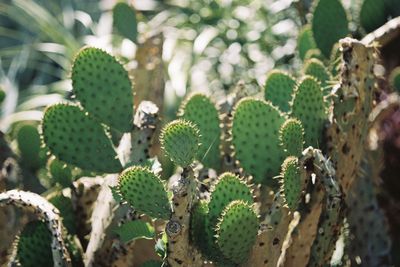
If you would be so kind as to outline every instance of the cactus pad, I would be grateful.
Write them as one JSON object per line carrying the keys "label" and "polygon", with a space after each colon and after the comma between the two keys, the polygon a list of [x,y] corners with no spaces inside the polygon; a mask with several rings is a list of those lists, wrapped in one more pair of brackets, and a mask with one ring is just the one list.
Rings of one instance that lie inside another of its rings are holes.
{"label": "cactus pad", "polygon": [[376,29],[385,23],[386,21],[387,14],[386,13],[385,1],[379,0],[363,0],[360,10],[359,18],[361,26],[367,31],[365,32],[370,32]]}
{"label": "cactus pad", "polygon": [[400,93],[400,67],[396,67],[391,73],[389,79],[389,81],[394,90]]}
{"label": "cactus pad", "polygon": [[215,169],[219,169],[219,148],[221,131],[219,125],[219,115],[217,110],[210,98],[205,95],[197,93],[191,96],[183,103],[180,109],[180,116],[184,119],[192,122],[197,125],[200,131],[201,135],[200,139],[201,145],[198,152],[197,159],[203,163],[206,167],[210,167]]}
{"label": "cactus pad", "polygon": [[44,141],[52,153],[61,160],[86,170],[109,173],[119,172],[122,168],[121,164],[117,158],[117,155],[113,147],[102,126],[77,106],[68,104],[56,104],[46,109],[42,123]]}
{"label": "cactus pad", "polygon": [[301,197],[302,190],[302,186],[301,182],[299,165],[298,158],[291,156],[286,159],[282,164],[281,183],[281,190],[283,194],[286,203],[290,210],[294,211],[296,210]]}
{"label": "cactus pad", "polygon": [[329,83],[332,79],[330,74],[327,69],[321,61],[315,58],[312,58],[305,63],[303,71],[305,75],[309,75],[313,77],[318,80],[321,84],[324,94],[324,95],[328,95],[330,92],[330,88]]}
{"label": "cactus pad", "polygon": [[72,168],[65,163],[59,160],[55,157],[54,156],[49,159],[47,166],[48,169],[52,179],[56,181],[58,183],[63,187],[67,187],[71,186],[73,181],[72,172]]}
{"label": "cactus pad", "polygon": [[315,49],[316,47],[316,45],[312,34],[312,30],[310,25],[305,25],[307,26],[304,26],[298,36],[297,42],[297,46],[300,58],[303,60],[305,59],[305,56],[308,50],[309,51],[311,49]]}
{"label": "cactus pad", "polygon": [[279,129],[285,120],[285,116],[276,108],[264,101],[249,98],[245,98],[238,102],[234,111],[232,126],[232,141],[237,158],[240,162],[241,167],[249,174],[253,176],[255,182],[274,186],[275,182],[271,179],[279,173],[281,163],[284,159],[284,152],[280,146],[279,135]]}
{"label": "cactus pad", "polygon": [[283,124],[280,130],[280,136],[281,144],[284,149],[287,155],[296,156],[300,156],[303,150],[304,142],[304,130],[302,124],[299,120],[295,119],[289,119]]}
{"label": "cactus pad", "polygon": [[32,221],[25,226],[19,237],[17,248],[17,257],[22,266],[26,267],[45,266],[53,266],[53,259],[51,247],[51,234],[47,227],[43,222],[39,221]]}
{"label": "cactus pad", "polygon": [[290,110],[289,104],[294,88],[296,84],[295,79],[288,74],[282,71],[278,70],[274,70],[269,73],[264,87],[265,99],[271,101],[274,106],[278,107],[282,111],[286,112]]}
{"label": "cactus pad", "polygon": [[135,166],[125,170],[119,177],[118,186],[120,192],[123,198],[134,208],[141,212],[154,218],[170,219],[170,205],[167,192],[166,191],[163,183],[159,177],[147,168]]}
{"label": "cactus pad", "polygon": [[69,234],[74,235],[76,234],[76,224],[75,215],[73,207],[71,198],[65,196],[61,193],[57,193],[49,198],[49,202],[53,204],[60,212],[63,224],[67,230]]}
{"label": "cactus pad", "polygon": [[81,50],[77,55],[74,61],[72,71],[72,79],[74,92],[84,108],[93,116],[111,127],[123,132],[127,132],[132,129],[133,113],[133,100],[132,85],[127,72],[124,68],[114,57],[102,50],[96,48],[88,47]]}
{"label": "cactus pad", "polygon": [[187,121],[183,120],[175,120],[164,127],[161,134],[160,139],[162,145],[164,150],[170,159],[177,164],[183,167],[185,167],[191,164],[195,158],[195,157],[198,152],[200,144],[200,134],[198,128],[193,124]]}
{"label": "cactus pad", "polygon": [[118,32],[118,33],[136,43],[138,34],[137,29],[137,23],[135,11],[129,4],[123,2],[119,2],[114,6],[113,11],[113,23],[114,27]]}
{"label": "cactus pad", "polygon": [[325,57],[329,58],[333,46],[337,42],[342,38],[346,37],[349,32],[347,15],[340,1],[338,0],[318,0],[313,13],[312,26],[313,35],[317,46]]}
{"label": "cactus pad", "polygon": [[39,133],[36,125],[29,124],[25,124],[18,128],[17,137],[18,149],[19,149],[23,163],[26,166],[30,168],[35,170],[39,168],[42,164],[41,153],[41,142]]}
{"label": "cactus pad", "polygon": [[227,206],[223,213],[217,226],[217,243],[224,256],[237,264],[243,263],[247,258],[256,238],[258,230],[258,219],[256,213],[250,205],[242,201],[234,201]]}
{"label": "cactus pad", "polygon": [[211,192],[211,199],[208,206],[209,208],[209,218],[211,226],[215,226],[219,217],[223,211],[226,206],[231,202],[235,200],[241,200],[252,205],[253,201],[252,192],[245,182],[240,179],[239,177],[232,173],[225,173],[219,176],[218,182],[215,185]]}
{"label": "cactus pad", "polygon": [[192,210],[191,219],[191,224],[190,228],[191,232],[191,236],[190,237],[191,239],[197,247],[203,251],[207,251],[207,236],[205,232],[205,231],[210,230],[206,227],[208,212],[208,206],[207,202],[203,201],[198,201],[200,202],[196,203]]}
{"label": "cactus pad", "polygon": [[322,134],[324,124],[327,117],[326,104],[325,104],[321,87],[317,81],[313,78],[307,75],[301,82],[297,88],[296,88],[292,105],[292,116],[299,119],[301,121],[305,131],[305,142],[306,146],[312,146],[316,147],[320,145],[320,141]]}

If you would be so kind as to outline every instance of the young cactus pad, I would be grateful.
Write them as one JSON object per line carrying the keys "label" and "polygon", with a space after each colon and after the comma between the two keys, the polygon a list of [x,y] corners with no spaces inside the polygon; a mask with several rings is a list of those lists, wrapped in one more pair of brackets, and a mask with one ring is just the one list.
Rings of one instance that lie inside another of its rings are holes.
{"label": "young cactus pad", "polygon": [[32,221],[25,226],[19,237],[17,245],[17,258],[21,265],[25,267],[48,266],[53,266],[53,259],[51,247],[51,234],[47,227],[43,222],[39,221]]}
{"label": "young cactus pad", "polygon": [[319,83],[312,77],[306,76],[300,83],[298,87],[296,88],[292,105],[292,116],[299,119],[301,121],[305,131],[305,142],[306,146],[312,146],[317,147],[321,144],[320,141],[322,134],[324,124],[327,117],[326,105],[323,96],[322,89]]}
{"label": "young cactus pad", "polygon": [[163,183],[159,177],[146,167],[135,166],[125,170],[119,177],[118,184],[119,191],[123,198],[125,200],[134,208],[147,215],[154,218],[169,219],[171,211],[168,196]]}
{"label": "young cactus pad", "polygon": [[300,201],[301,196],[302,192],[302,186],[300,176],[300,172],[298,158],[291,156],[286,159],[282,164],[281,183],[281,190],[283,194],[286,203],[290,210],[295,211]]}
{"label": "young cactus pad", "polygon": [[189,166],[193,161],[198,152],[200,144],[200,136],[199,129],[193,124],[185,120],[175,120],[164,127],[161,134],[160,140],[163,148],[168,157],[175,163],[180,166],[185,167]]}
{"label": "young cactus pad", "polygon": [[318,48],[320,49],[323,55],[327,58],[330,56],[333,45],[342,38],[346,37],[349,31],[348,26],[347,14],[339,0],[320,0],[316,1],[316,5],[313,13],[312,24],[312,29],[314,38]]}
{"label": "young cactus pad", "polygon": [[256,238],[258,230],[258,219],[256,214],[252,207],[247,203],[239,200],[232,202],[227,206],[222,215],[217,226],[217,243],[224,256],[237,264],[243,263],[247,258]]}
{"label": "young cactus pad", "polygon": [[132,129],[133,111],[133,95],[131,82],[127,72],[121,64],[114,57],[102,50],[97,48],[88,47],[81,50],[77,55],[74,61],[72,69],[72,79],[74,92],[82,105],[90,114],[111,127],[123,132],[127,132]]}
{"label": "young cactus pad", "polygon": [[303,150],[304,142],[304,130],[302,124],[299,120],[295,119],[289,119],[283,124],[280,130],[280,138],[281,144],[284,150],[289,157],[289,155],[296,156],[300,156]]}
{"label": "young cactus pad", "polygon": [[180,109],[180,116],[184,119],[192,122],[197,125],[201,133],[200,141],[201,145],[198,152],[197,159],[203,163],[206,167],[210,167],[215,169],[219,169],[219,148],[221,131],[219,124],[219,115],[217,110],[210,98],[205,95],[197,93],[190,96],[182,105]]}
{"label": "young cactus pad", "polygon": [[57,104],[47,108],[43,117],[42,126],[44,142],[50,150],[56,157],[65,162],[89,171],[93,171],[109,173],[114,173],[119,172],[122,168],[121,164],[113,147],[102,126],[95,120],[86,114],[80,107],[69,104]]}
{"label": "young cactus pad", "polygon": [[232,126],[232,140],[237,159],[238,159],[242,168],[249,174],[253,176],[255,182],[270,185],[274,184],[272,177],[276,176],[279,172],[281,163],[284,159],[284,152],[280,145],[279,136],[279,129],[285,120],[285,116],[276,108],[266,101],[246,98],[238,102],[234,111]]}
{"label": "young cactus pad", "polygon": [[330,74],[327,69],[320,60],[316,59],[317,58],[313,58],[311,59],[310,59],[305,63],[303,71],[305,75],[309,75],[313,77],[318,80],[321,84],[324,94],[325,95],[329,94],[329,83],[332,79]]}
{"label": "young cactus pad", "polygon": [[211,199],[208,206],[209,208],[209,220],[211,225],[214,226],[216,225],[217,221],[224,209],[231,201],[236,200],[241,200],[252,205],[253,201],[252,192],[245,182],[240,179],[239,177],[232,173],[225,173],[219,176],[218,182],[215,185],[211,192]]}
{"label": "young cactus pad", "polygon": [[286,73],[282,71],[278,70],[274,70],[269,73],[264,87],[265,99],[271,101],[274,106],[278,107],[282,111],[287,112],[290,108],[289,103],[296,83],[293,77]]}
{"label": "young cactus pad", "polygon": [[310,25],[305,25],[302,29],[298,36],[297,43],[297,48],[301,59],[304,60],[307,52],[308,51],[316,48],[316,45],[312,34],[312,30]]}

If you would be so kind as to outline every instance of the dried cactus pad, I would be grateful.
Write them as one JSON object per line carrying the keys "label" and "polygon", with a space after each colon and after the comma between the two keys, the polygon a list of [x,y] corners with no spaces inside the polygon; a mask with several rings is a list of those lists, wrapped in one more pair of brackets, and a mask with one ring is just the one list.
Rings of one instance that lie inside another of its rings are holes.
{"label": "dried cactus pad", "polygon": [[133,113],[133,98],[132,85],[128,73],[120,63],[112,56],[106,52],[97,48],[88,47],[81,50],[77,55],[74,61],[72,69],[72,79],[74,92],[84,108],[93,116],[102,122],[122,132],[127,132],[132,129]]}
{"label": "dried cactus pad", "polygon": [[304,142],[304,132],[303,127],[300,121],[296,119],[289,119],[283,124],[280,130],[280,136],[281,144],[284,150],[289,157],[289,155],[296,156],[300,156],[303,150]]}
{"label": "dried cactus pad", "polygon": [[161,179],[148,168],[138,166],[134,166],[125,170],[119,177],[118,182],[118,188],[123,198],[135,209],[149,216],[154,218],[169,219],[171,211],[167,192]]}
{"label": "dried cactus pad", "polygon": [[313,35],[318,48],[320,49],[323,55],[327,58],[329,58],[333,46],[337,42],[342,38],[346,37],[349,31],[348,24],[347,15],[340,1],[338,0],[318,0],[313,13],[312,26]]}
{"label": "dried cactus pad", "polygon": [[265,99],[271,101],[274,106],[278,107],[282,111],[286,112],[290,109],[289,105],[292,95],[296,83],[293,77],[286,73],[282,71],[278,70],[274,70],[269,73],[264,87]]}
{"label": "dried cactus pad", "polygon": [[196,125],[184,120],[175,120],[164,127],[161,134],[160,140],[164,150],[169,158],[178,165],[185,167],[191,164],[195,158],[198,152],[200,144],[200,134],[198,129]]}
{"label": "dried cactus pad", "polygon": [[279,134],[279,129],[285,120],[285,116],[269,103],[262,100],[258,100],[249,98],[245,98],[238,102],[234,111],[232,126],[232,141],[234,148],[236,157],[239,161],[241,166],[247,173],[252,175],[256,183],[262,183],[270,186],[275,185],[273,177],[279,174],[281,162],[284,160],[284,152],[280,145]]}
{"label": "dried cactus pad", "polygon": [[226,207],[217,226],[217,243],[224,256],[237,264],[243,263],[247,258],[256,238],[258,230],[258,219],[256,214],[252,207],[249,204],[242,201],[234,201]]}
{"label": "dried cactus pad", "polygon": [[216,224],[218,219],[225,208],[229,203],[235,200],[241,200],[252,205],[253,201],[252,193],[250,189],[243,180],[242,180],[236,175],[228,172],[221,175],[220,176],[217,183],[216,183],[211,192],[211,198],[208,206],[209,208],[209,217],[210,225],[214,227]]}
{"label": "dried cactus pad", "polygon": [[95,120],[86,114],[80,107],[69,104],[56,104],[46,109],[42,123],[43,136],[45,144],[56,157],[65,162],[86,170],[107,173],[114,173],[119,172],[122,168],[121,164],[113,147],[102,126]]}
{"label": "dried cactus pad", "polygon": [[306,146],[311,146],[318,147],[320,144],[324,124],[327,118],[326,103],[325,105],[321,85],[312,77],[306,76],[301,82],[297,88],[296,88],[292,105],[292,116],[299,119],[302,123],[305,133],[305,142]]}
{"label": "dried cactus pad", "polygon": [[300,201],[302,190],[303,189],[301,183],[300,172],[298,158],[291,156],[286,159],[282,164],[281,183],[281,190],[283,194],[286,203],[290,210],[295,211],[297,208]]}
{"label": "dried cactus pad", "polygon": [[180,109],[180,116],[184,119],[192,122],[197,125],[200,131],[201,135],[200,139],[201,145],[198,152],[197,159],[203,163],[206,167],[210,167],[215,169],[219,169],[219,150],[221,130],[219,124],[219,115],[217,110],[210,98],[203,94],[197,93],[198,94],[191,95],[182,105]]}
{"label": "dried cactus pad", "polygon": [[311,26],[309,25],[305,25],[302,29],[298,36],[297,43],[297,48],[301,59],[304,60],[307,52],[308,51],[316,48],[316,46],[312,33]]}
{"label": "dried cactus pad", "polygon": [[21,266],[27,267],[46,266],[53,266],[53,259],[51,247],[51,234],[44,222],[38,221],[32,221],[25,226],[19,237],[17,248],[17,258],[21,264]]}

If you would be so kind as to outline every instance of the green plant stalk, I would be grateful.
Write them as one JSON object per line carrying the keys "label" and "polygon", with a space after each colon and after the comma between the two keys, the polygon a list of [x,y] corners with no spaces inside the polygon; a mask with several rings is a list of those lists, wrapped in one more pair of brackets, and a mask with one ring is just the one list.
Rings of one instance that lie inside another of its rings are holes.
{"label": "green plant stalk", "polygon": [[36,215],[38,219],[44,220],[51,233],[52,237],[51,245],[54,264],[55,267],[71,267],[71,259],[64,242],[63,237],[63,232],[64,228],[58,211],[52,204],[42,197],[34,193],[15,190],[11,190],[0,194],[0,206],[5,206],[12,205],[23,209]]}

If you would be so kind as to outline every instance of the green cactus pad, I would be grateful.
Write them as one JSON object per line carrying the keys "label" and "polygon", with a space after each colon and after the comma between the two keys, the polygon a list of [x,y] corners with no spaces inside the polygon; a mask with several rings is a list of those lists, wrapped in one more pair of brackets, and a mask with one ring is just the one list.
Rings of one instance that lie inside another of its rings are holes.
{"label": "green cactus pad", "polygon": [[155,260],[151,260],[147,261],[141,264],[140,267],[161,267],[163,266],[163,262]]}
{"label": "green cactus pad", "polygon": [[327,58],[329,58],[333,46],[337,42],[342,38],[346,37],[349,32],[348,25],[347,15],[340,1],[338,0],[318,0],[316,4],[313,14],[312,23],[312,29],[314,38],[318,48],[320,49],[323,55]]}
{"label": "green cactus pad", "polygon": [[329,94],[331,90],[330,91],[331,86],[329,85],[329,81],[333,80],[332,79],[330,74],[327,69],[321,61],[315,58],[311,58],[313,59],[310,59],[305,63],[303,71],[305,75],[309,75],[313,77],[318,80],[321,84],[324,94],[324,95],[328,95]]}
{"label": "green cactus pad", "polygon": [[53,204],[60,212],[62,219],[63,224],[67,230],[70,235],[75,235],[76,233],[76,223],[74,210],[72,205],[72,201],[71,198],[65,196],[61,193],[57,193],[49,198],[49,202]]}
{"label": "green cactus pad", "polygon": [[279,110],[263,100],[258,100],[249,98],[245,98],[237,103],[234,110],[232,126],[232,141],[235,151],[235,155],[241,166],[247,173],[252,175],[256,183],[262,183],[271,186],[275,185],[275,181],[271,178],[279,174],[281,162],[284,160],[284,152],[280,145],[279,134],[280,127],[285,122],[285,117]]}
{"label": "green cactus pad", "polygon": [[236,175],[232,173],[227,172],[219,176],[218,181],[215,185],[211,191],[211,198],[208,206],[209,208],[209,220],[211,226],[215,226],[218,219],[226,206],[231,202],[235,200],[241,200],[252,205],[253,199],[251,190],[247,184]]}
{"label": "green cactus pad", "polygon": [[319,147],[323,131],[324,124],[327,118],[326,104],[325,104],[321,87],[314,77],[306,76],[300,83],[297,88],[296,88],[292,105],[292,116],[300,120],[304,128],[305,134],[305,142],[306,146],[310,146]]}
{"label": "green cactus pad", "polygon": [[265,100],[268,100],[272,102],[272,104],[279,108],[282,111],[286,112],[290,110],[289,104],[296,82],[294,78],[288,74],[282,71],[278,70],[272,70],[268,75],[264,88]]}
{"label": "green cactus pad", "polygon": [[110,173],[114,173],[119,172],[122,168],[121,164],[113,147],[102,126],[96,121],[85,113],[82,109],[77,106],[69,104],[57,104],[47,108],[45,112],[42,124],[43,135],[44,141],[50,150],[56,157],[65,162],[86,170],[91,171]]}
{"label": "green cactus pad", "polygon": [[297,42],[297,46],[300,58],[304,61],[306,53],[311,49],[313,49],[317,48],[313,37],[312,30],[310,25],[305,25],[300,32],[298,36]]}
{"label": "green cactus pad", "polygon": [[386,12],[385,1],[381,0],[363,0],[362,4],[360,8],[359,18],[361,26],[365,29],[365,31],[369,33],[376,29],[382,25],[386,22],[387,15]]}
{"label": "green cactus pad", "polygon": [[127,201],[132,207],[149,216],[154,218],[169,219],[171,211],[168,196],[163,183],[159,177],[146,167],[135,166],[127,169],[119,176],[118,183],[118,187],[123,199]]}
{"label": "green cactus pad", "polygon": [[96,48],[88,47],[81,50],[77,55],[74,61],[72,69],[72,79],[74,92],[82,105],[90,114],[111,127],[123,132],[127,132],[132,129],[133,113],[133,100],[132,85],[127,72],[121,64],[114,57],[102,50]]}
{"label": "green cactus pad", "polygon": [[51,247],[51,234],[44,222],[38,221],[32,221],[25,226],[19,237],[17,248],[17,258],[23,267],[31,267],[41,266],[48,267],[53,266],[53,259]]}
{"label": "green cactus pad", "polygon": [[217,243],[224,256],[237,264],[243,263],[247,258],[256,238],[258,230],[258,220],[257,215],[253,209],[249,204],[242,201],[234,201],[226,207],[217,226]]}
{"label": "green cactus pad", "polygon": [[58,183],[63,187],[69,187],[72,185],[73,179],[72,174],[72,170],[71,166],[70,166],[53,156],[49,160],[47,164],[48,169],[52,179]]}
{"label": "green cactus pad", "polygon": [[280,130],[280,136],[281,144],[287,156],[300,156],[303,150],[304,142],[304,130],[301,121],[294,119],[289,119],[283,124]]}
{"label": "green cactus pad", "polygon": [[128,4],[123,2],[118,2],[113,9],[113,24],[118,33],[136,43],[138,34],[137,29],[137,23],[135,10]]}
{"label": "green cactus pad", "polygon": [[399,93],[400,93],[400,67],[396,67],[391,73],[389,79],[390,84],[393,88],[393,89]]}
{"label": "green cactus pad", "polygon": [[219,150],[221,130],[219,124],[220,124],[218,111],[210,98],[205,95],[197,93],[190,96],[182,105],[179,112],[180,117],[197,125],[200,131],[201,135],[200,139],[201,145],[198,152],[197,159],[203,163],[206,167],[210,167],[215,169],[219,169],[220,161],[219,159],[220,155]]}
{"label": "green cactus pad", "polygon": [[299,165],[298,158],[292,156],[288,158],[283,162],[282,166],[281,179],[282,177],[281,184],[281,190],[283,194],[286,203],[290,210],[295,211],[297,208],[300,201],[301,196],[302,192],[302,186],[301,182]]}
{"label": "green cactus pad", "polygon": [[43,163],[43,155],[41,145],[40,135],[37,126],[32,124],[23,124],[18,130],[16,138],[22,161],[24,165],[31,169],[35,170],[41,167]]}
{"label": "green cactus pad", "polygon": [[160,140],[163,148],[169,158],[178,165],[185,167],[191,164],[195,158],[199,150],[200,144],[200,134],[197,126],[188,121],[182,120],[175,120],[164,127],[161,133]]}

